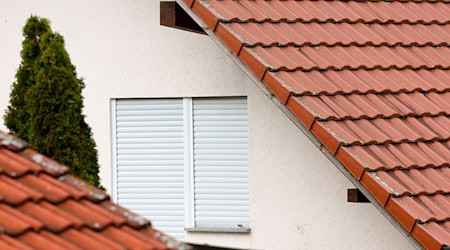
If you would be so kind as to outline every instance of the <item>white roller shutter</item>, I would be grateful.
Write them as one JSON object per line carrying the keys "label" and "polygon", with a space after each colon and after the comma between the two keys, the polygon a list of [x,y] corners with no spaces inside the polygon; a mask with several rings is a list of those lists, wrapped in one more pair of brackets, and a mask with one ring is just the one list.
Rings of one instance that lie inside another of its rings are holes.
{"label": "white roller shutter", "polygon": [[183,129],[183,99],[165,99],[127,100],[116,100],[116,154],[117,176],[117,199],[118,203],[151,220],[154,227],[179,239],[184,239],[184,158]]}
{"label": "white roller shutter", "polygon": [[194,176],[194,199],[195,227],[220,227],[233,228],[249,226],[248,167],[248,135],[247,102],[245,98],[195,98],[193,102]]}

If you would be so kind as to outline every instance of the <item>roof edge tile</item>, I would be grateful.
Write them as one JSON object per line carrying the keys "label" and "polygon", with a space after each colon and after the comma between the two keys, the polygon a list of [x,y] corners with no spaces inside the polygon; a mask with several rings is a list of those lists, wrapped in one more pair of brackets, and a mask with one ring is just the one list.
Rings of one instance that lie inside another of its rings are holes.
{"label": "roof edge tile", "polygon": [[397,199],[389,199],[385,207],[399,222],[410,234],[413,230],[413,229],[417,222],[416,218],[407,211],[400,203]]}
{"label": "roof edge tile", "polygon": [[347,148],[345,147],[339,147],[338,152],[337,150],[336,156],[342,163],[359,182],[363,176],[365,169],[363,165],[354,157],[349,153]]}
{"label": "roof edge tile", "polygon": [[389,189],[388,186],[381,185],[378,181],[373,172],[365,172],[362,177],[360,181],[363,186],[367,188],[368,191],[379,201],[381,205],[386,206],[387,203],[391,195],[392,190]]}
{"label": "roof edge tile", "polygon": [[270,72],[265,74],[262,80],[262,81],[274,94],[282,103],[286,105],[291,96],[294,91],[291,86],[285,83],[275,75],[275,73]]}
{"label": "roof edge tile", "polygon": [[259,80],[263,79],[265,72],[266,74],[267,68],[265,64],[262,60],[262,59],[257,57],[255,53],[252,53],[252,50],[248,48],[242,48],[238,56],[241,61],[255,74],[258,79]]}
{"label": "roof edge tile", "polygon": [[311,129],[316,120],[316,118],[314,114],[309,110],[304,107],[305,106],[301,104],[297,98],[289,98],[286,104],[287,108],[299,119],[308,130],[312,130]]}
{"label": "roof edge tile", "polygon": [[328,149],[334,156],[337,152],[340,145],[341,145],[340,140],[336,139],[335,134],[320,122],[314,122],[310,130]]}
{"label": "roof edge tile", "polygon": [[[434,224],[434,222],[426,224],[418,224],[413,228],[412,235],[426,248],[432,250],[441,250],[444,244],[444,246],[448,246],[449,242],[443,243],[446,240],[435,237],[435,235],[430,232],[431,231],[426,228]],[[444,238],[446,237],[441,237]]]}
{"label": "roof edge tile", "polygon": [[233,32],[230,28],[223,24],[219,24],[216,29],[215,33],[231,50],[231,52],[237,55],[240,51],[243,46],[244,42],[242,38],[237,34]]}
{"label": "roof edge tile", "polygon": [[194,0],[192,4],[191,8],[202,20],[212,31],[216,31],[215,30],[219,22],[219,18],[215,15],[212,12],[205,4],[207,4],[203,2],[198,0]]}

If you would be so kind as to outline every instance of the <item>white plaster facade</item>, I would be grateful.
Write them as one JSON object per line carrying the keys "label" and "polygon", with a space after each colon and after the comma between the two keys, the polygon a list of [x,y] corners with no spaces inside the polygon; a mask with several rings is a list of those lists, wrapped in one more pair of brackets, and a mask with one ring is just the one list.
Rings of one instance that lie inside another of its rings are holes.
{"label": "white plaster facade", "polygon": [[248,96],[249,128],[249,181],[251,234],[199,233],[187,233],[187,241],[234,247],[264,249],[407,249],[414,247],[370,204],[354,204],[346,202],[346,191],[353,186],[335,167],[232,61],[208,36],[163,27],[159,25],[159,0],[77,0],[0,0],[0,117],[4,114],[9,98],[10,87],[19,64],[22,37],[21,30],[30,13],[51,19],[53,30],[60,32],[65,38],[67,48],[79,75],[85,79],[86,87],[84,91],[86,120],[92,128],[99,152],[102,184],[110,191],[112,186],[111,159],[111,117],[110,98],[159,97],[240,96]]}

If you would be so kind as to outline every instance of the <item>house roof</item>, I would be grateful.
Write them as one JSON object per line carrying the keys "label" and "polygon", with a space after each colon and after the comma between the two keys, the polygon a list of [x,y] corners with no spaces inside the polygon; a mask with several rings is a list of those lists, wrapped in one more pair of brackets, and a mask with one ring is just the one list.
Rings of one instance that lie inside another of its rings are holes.
{"label": "house roof", "polygon": [[410,234],[427,249],[439,249],[450,245],[450,117],[450,2],[446,0],[401,0],[381,1],[375,0],[347,1],[239,0],[186,0],[177,2],[197,15],[206,26],[210,35],[218,37],[231,53],[245,65],[244,70],[250,70],[257,79],[268,87],[271,91],[296,117],[319,140],[404,228]]}
{"label": "house roof", "polygon": [[34,151],[24,142],[12,136],[0,132],[0,249],[146,249],[189,249],[191,248],[152,228],[149,221],[110,201],[106,193],[90,185],[68,173],[68,168],[59,164],[53,160]]}

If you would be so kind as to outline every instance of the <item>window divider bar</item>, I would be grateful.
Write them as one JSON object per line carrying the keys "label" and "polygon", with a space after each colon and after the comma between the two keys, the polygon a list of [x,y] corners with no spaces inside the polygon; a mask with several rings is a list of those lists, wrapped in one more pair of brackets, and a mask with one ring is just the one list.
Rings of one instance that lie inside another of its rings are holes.
{"label": "window divider bar", "polygon": [[193,156],[193,115],[192,98],[183,98],[183,119],[184,125],[183,129],[184,137],[184,183],[185,189],[184,193],[185,201],[185,228],[191,227],[195,227],[195,208],[194,185],[194,169],[193,165],[194,161]]}
{"label": "window divider bar", "polygon": [[117,125],[116,110],[117,112],[116,105],[116,99],[111,99],[110,102],[110,111],[111,117],[110,115],[111,123],[111,154],[112,172],[111,179],[112,183],[111,188],[112,188],[111,193],[111,199],[116,203],[118,202],[117,171],[118,171],[117,162]]}

